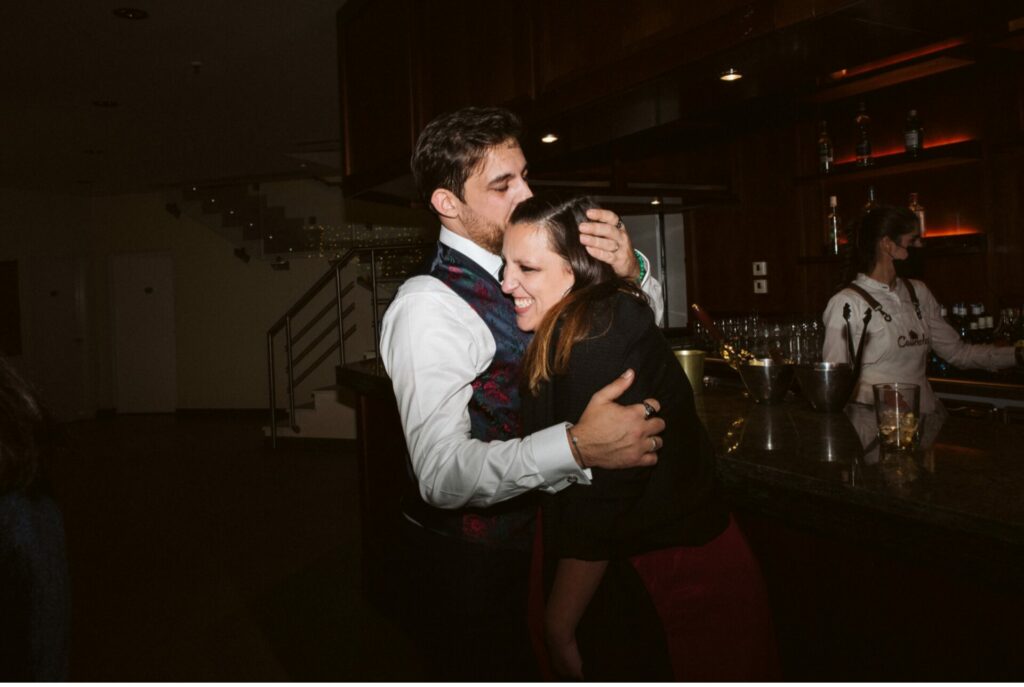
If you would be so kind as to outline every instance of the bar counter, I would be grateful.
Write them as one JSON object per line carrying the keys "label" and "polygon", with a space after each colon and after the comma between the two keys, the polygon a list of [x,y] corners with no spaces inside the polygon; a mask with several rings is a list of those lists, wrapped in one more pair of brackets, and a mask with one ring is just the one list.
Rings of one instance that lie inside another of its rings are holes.
{"label": "bar counter", "polygon": [[[850,407],[844,413],[818,413],[794,392],[778,405],[759,405],[748,399],[738,380],[711,377],[696,398],[698,410],[716,447],[724,495],[759,560],[768,587],[785,680],[1018,680],[1024,677],[1024,655],[1019,650],[1020,623],[1024,613],[1024,427],[959,417],[925,419],[920,449],[908,454],[883,454],[872,441],[875,431],[873,409]],[[364,578],[370,599],[387,606],[391,597],[400,494],[408,483],[404,442],[390,382],[372,361],[338,368],[337,382],[357,392]]]}
{"label": "bar counter", "polygon": [[873,407],[849,405],[844,413],[818,413],[792,391],[780,405],[760,405],[748,399],[742,388],[717,379],[697,397],[698,409],[718,451],[720,474],[730,500],[739,507],[773,517],[820,534],[882,547],[904,557],[934,562],[990,578],[992,582],[1018,589],[1024,582],[1024,427],[955,417],[924,416],[920,448],[912,452],[880,452]]}

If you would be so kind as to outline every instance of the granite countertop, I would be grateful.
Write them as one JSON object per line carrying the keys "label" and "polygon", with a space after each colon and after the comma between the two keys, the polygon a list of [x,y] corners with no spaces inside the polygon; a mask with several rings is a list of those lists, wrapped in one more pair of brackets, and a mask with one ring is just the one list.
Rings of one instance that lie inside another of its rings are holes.
{"label": "granite countertop", "polygon": [[779,405],[760,405],[747,398],[743,388],[721,381],[697,395],[698,409],[719,454],[719,471],[728,494],[735,503],[831,535],[840,535],[902,551],[913,556],[937,557],[974,568],[981,566],[1005,581],[1024,578],[1024,427],[954,417],[924,416],[919,449],[908,453],[879,451],[873,408],[852,404],[842,413],[819,413],[793,392]]}
{"label": "granite countertop", "polygon": [[[840,414],[815,412],[798,394],[792,392],[778,405],[760,405],[748,399],[740,381],[727,378],[704,378],[709,386],[696,395],[697,407],[718,453],[718,470],[728,498],[734,506],[771,516],[827,537],[839,537],[873,547],[879,546],[916,560],[928,560],[979,573],[1001,585],[1024,589],[1024,427],[959,417],[924,416],[919,449],[908,453],[882,453],[875,440],[877,429],[872,408],[853,404]],[[337,382],[359,393],[382,398],[393,398],[390,381],[382,367],[371,359],[338,367]]]}

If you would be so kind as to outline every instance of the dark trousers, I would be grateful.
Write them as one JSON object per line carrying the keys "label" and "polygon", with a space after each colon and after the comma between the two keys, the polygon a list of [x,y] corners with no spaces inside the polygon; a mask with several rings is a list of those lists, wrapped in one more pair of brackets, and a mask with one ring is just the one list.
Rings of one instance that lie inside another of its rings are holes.
{"label": "dark trousers", "polygon": [[540,678],[531,646],[527,622],[527,605],[531,552],[490,548],[439,535],[407,521],[403,525],[402,548],[403,569],[398,577],[403,583],[401,618],[406,628],[421,647],[433,681],[528,681]]}

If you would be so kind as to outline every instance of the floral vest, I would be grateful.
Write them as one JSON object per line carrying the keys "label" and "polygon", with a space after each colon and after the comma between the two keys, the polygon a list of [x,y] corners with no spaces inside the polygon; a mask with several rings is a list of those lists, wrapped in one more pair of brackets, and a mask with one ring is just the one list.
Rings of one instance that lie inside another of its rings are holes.
{"label": "floral vest", "polygon": [[[483,441],[514,439],[521,436],[519,385],[520,364],[531,335],[518,329],[511,299],[502,293],[499,283],[481,267],[459,252],[443,244],[438,244],[438,252],[427,272],[450,288],[473,309],[490,330],[496,345],[495,355],[488,369],[472,382],[473,393],[469,405],[472,438]],[[492,547],[526,549],[532,541],[533,521],[538,502],[535,494],[526,494],[487,508],[466,508],[456,511],[433,508],[418,499],[410,515],[426,527],[441,534]]]}

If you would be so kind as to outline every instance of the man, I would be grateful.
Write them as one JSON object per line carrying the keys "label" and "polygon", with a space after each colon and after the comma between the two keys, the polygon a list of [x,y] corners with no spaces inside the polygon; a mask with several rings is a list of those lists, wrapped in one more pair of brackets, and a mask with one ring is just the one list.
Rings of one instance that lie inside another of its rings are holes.
{"label": "man", "polygon": [[[654,398],[641,405],[621,406],[614,401],[632,382],[631,370],[596,395],[575,427],[561,424],[519,439],[518,365],[530,337],[516,328],[513,306],[499,288],[502,236],[514,206],[532,195],[526,180],[527,166],[519,143],[520,123],[513,113],[499,108],[468,108],[435,119],[421,132],[411,164],[421,195],[442,222],[437,255],[427,275],[411,278],[400,289],[383,320],[380,351],[393,385],[419,493],[406,500],[406,540],[411,589],[407,607],[437,678],[452,680],[520,680],[535,677],[525,626],[526,593],[537,490],[552,492],[574,483],[589,484],[591,467],[622,468],[653,464],[664,423],[651,415],[659,405]],[[619,218],[612,212],[597,209],[581,227],[588,250],[625,277],[638,278],[642,268]],[[660,296],[660,286],[647,276],[647,287]]]}

